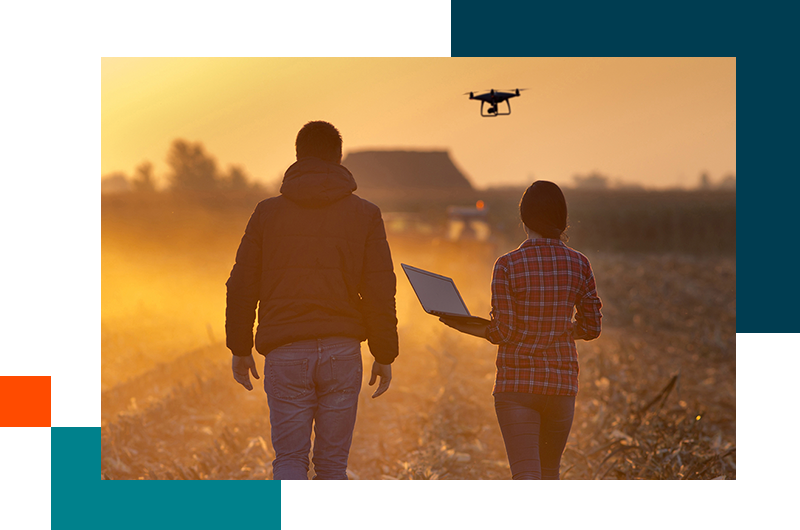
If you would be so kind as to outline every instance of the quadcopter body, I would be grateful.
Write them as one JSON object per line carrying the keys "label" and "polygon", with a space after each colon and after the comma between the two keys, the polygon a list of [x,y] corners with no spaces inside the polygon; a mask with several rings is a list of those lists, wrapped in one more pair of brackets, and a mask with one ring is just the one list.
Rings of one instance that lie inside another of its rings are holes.
{"label": "quadcopter body", "polygon": [[[491,89],[485,93],[476,95],[474,92],[469,92],[469,100],[481,100],[481,116],[486,117],[494,117],[504,115],[509,115],[511,111],[509,99],[520,96],[520,91],[526,89],[515,89],[512,91],[500,91]],[[497,106],[504,102],[507,104],[507,112],[501,112]],[[484,107],[487,103],[489,106],[485,113]]]}

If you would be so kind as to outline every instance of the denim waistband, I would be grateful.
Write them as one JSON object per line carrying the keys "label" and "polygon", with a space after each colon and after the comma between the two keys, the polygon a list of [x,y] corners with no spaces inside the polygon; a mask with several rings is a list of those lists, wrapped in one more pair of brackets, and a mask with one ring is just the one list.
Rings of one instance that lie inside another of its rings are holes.
{"label": "denim waistband", "polygon": [[333,336],[321,338],[303,340],[285,344],[274,349],[289,350],[307,350],[313,348],[322,348],[360,344],[359,339],[351,337],[339,336]]}

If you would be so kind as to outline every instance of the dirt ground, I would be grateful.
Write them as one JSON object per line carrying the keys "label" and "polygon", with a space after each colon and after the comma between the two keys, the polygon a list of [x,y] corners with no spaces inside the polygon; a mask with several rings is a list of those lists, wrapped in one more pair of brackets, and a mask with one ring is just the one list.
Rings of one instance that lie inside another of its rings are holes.
{"label": "dirt ground", "polygon": [[[578,343],[581,370],[575,420],[562,461],[562,479],[735,479],[736,402],[735,293],[735,257],[662,254],[587,254],[593,265],[603,303],[604,327],[599,340]],[[272,458],[267,402],[259,380],[251,393],[234,382],[230,372],[230,355],[223,342],[224,288],[238,238],[203,253],[173,246],[141,245],[132,253],[130,242],[103,238],[102,478],[106,479],[270,479]],[[453,276],[473,314],[488,314],[491,267],[495,255],[398,241],[391,243],[398,280],[397,299],[401,355],[395,361],[392,386],[384,396],[373,400],[365,378],[348,469],[351,479],[511,479],[491,396],[496,348],[483,340],[457,333],[423,312],[398,265],[402,262]],[[364,343],[362,353],[366,375],[372,360]]]}

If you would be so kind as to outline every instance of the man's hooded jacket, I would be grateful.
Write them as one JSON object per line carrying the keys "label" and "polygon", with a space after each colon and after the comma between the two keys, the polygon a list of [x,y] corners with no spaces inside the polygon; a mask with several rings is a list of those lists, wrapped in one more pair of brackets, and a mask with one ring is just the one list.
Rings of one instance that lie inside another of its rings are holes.
{"label": "man's hooded jacket", "polygon": [[266,199],[258,204],[246,227],[227,286],[226,331],[227,345],[234,355],[248,356],[253,346],[253,327],[257,309],[258,321],[255,342],[256,350],[265,356],[276,347],[296,341],[333,336],[345,336],[367,341],[371,352],[378,362],[389,365],[398,354],[397,323],[395,305],[396,280],[380,210],[377,206],[353,194],[357,186],[352,175],[344,166],[313,157],[300,158],[286,171],[279,196]]}

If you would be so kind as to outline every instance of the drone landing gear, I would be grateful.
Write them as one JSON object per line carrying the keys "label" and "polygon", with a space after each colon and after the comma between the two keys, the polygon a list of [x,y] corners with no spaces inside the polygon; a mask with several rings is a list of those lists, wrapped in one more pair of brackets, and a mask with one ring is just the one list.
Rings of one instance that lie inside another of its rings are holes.
{"label": "drone landing gear", "polygon": [[502,115],[508,115],[511,113],[510,104],[509,100],[504,100],[507,105],[507,112],[499,112],[498,107],[499,103],[491,104],[485,114],[484,111],[484,101],[481,102],[481,116],[486,117],[494,117]]}

